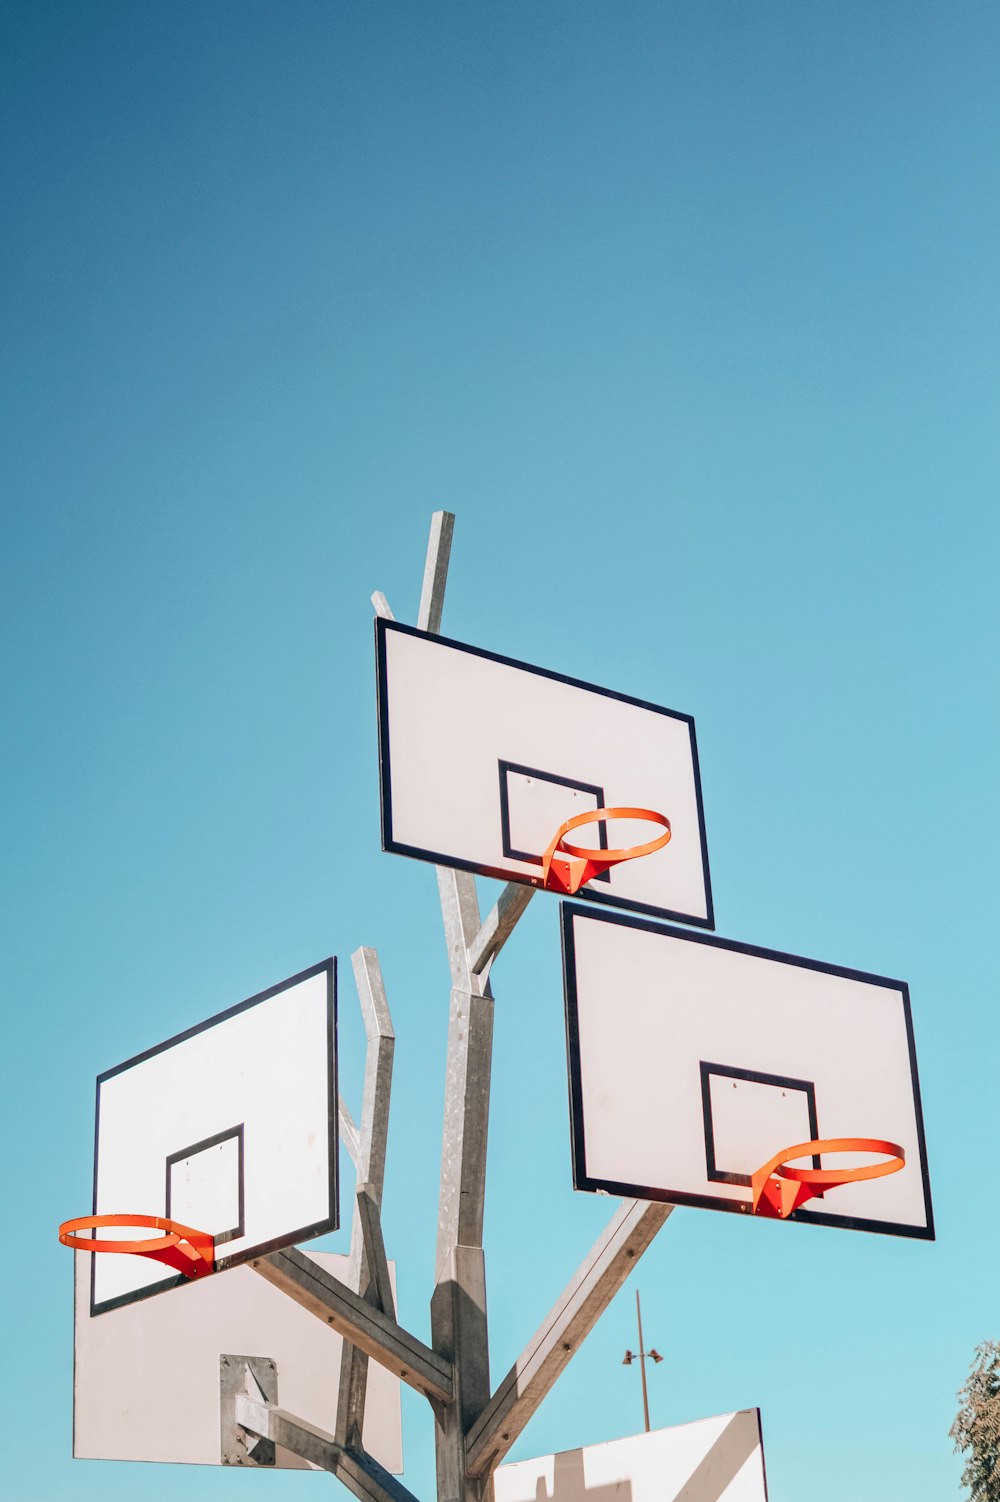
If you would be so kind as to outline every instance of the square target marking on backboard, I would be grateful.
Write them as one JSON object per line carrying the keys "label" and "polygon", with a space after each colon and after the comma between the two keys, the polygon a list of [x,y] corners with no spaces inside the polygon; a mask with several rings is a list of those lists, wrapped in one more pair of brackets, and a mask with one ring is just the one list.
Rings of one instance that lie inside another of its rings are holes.
{"label": "square target marking on backboard", "polygon": [[[792,1212],[795,1221],[933,1240],[934,1228],[909,994],[906,983],[632,917],[567,904],[561,905],[574,1186],[580,1189],[747,1214],[752,1207],[751,1175],[784,1149],[810,1140],[881,1139],[903,1147],[904,1168],[884,1177],[840,1184]],[[812,1167],[831,1169],[867,1166],[871,1154],[819,1154]]]}
{"label": "square target marking on backboard", "polygon": [[[502,848],[504,855],[512,859],[540,866],[555,829],[575,815],[609,806],[603,788],[539,769],[515,765],[500,759],[498,766],[500,781],[500,805]],[[608,849],[607,824],[593,823],[573,832],[581,848]],[[609,881],[611,873],[606,871],[594,876],[593,880]]]}
{"label": "square target marking on backboard", "polygon": [[220,1228],[212,1231],[217,1246],[245,1234],[244,1126],[242,1122],[237,1126],[168,1156],[166,1164],[166,1217],[195,1228],[211,1224]]}
{"label": "square target marking on backboard", "polygon": [[[93,1214],[157,1214],[212,1234],[216,1243],[215,1271],[221,1272],[262,1254],[315,1237],[338,1228],[336,997],[336,961],[330,958],[98,1076]],[[143,1256],[111,1253],[91,1256],[91,1313],[95,1315],[190,1282]]]}
{"label": "square target marking on backboard", "polygon": [[[562,822],[601,807],[651,810],[670,821],[670,843],[646,856],[618,864],[589,882],[578,894],[582,901],[610,904],[711,929],[714,920],[694,722],[689,715],[378,617],[376,629],[382,840],[384,850],[504,880],[539,883],[543,855]],[[623,820],[612,825],[589,823],[572,832],[575,845],[596,850],[648,843],[650,822]]]}
{"label": "square target marking on backboard", "polygon": [[[816,1140],[818,1133],[815,1088],[812,1082],[700,1061],[707,1177],[714,1182],[750,1185],[752,1173],[773,1154],[775,1143],[792,1144]],[[821,1167],[819,1158],[813,1156],[812,1167]]]}

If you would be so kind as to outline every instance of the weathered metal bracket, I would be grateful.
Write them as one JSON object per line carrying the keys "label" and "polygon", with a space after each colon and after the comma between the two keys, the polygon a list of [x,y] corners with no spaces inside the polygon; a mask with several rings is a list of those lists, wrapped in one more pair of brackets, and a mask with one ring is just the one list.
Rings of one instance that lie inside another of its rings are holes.
{"label": "weathered metal bracket", "polygon": [[220,1358],[221,1463],[225,1465],[250,1466],[273,1466],[275,1462],[275,1445],[269,1438],[247,1433],[237,1417],[238,1400],[248,1398],[261,1403],[276,1403],[278,1390],[276,1364],[271,1358],[224,1354]]}
{"label": "weathered metal bracket", "polygon": [[337,1476],[361,1502],[416,1502],[414,1495],[363,1450],[344,1447],[331,1434],[269,1403],[240,1393],[235,1397],[234,1407],[236,1423],[246,1437],[259,1436],[258,1443],[285,1448],[311,1464]]}

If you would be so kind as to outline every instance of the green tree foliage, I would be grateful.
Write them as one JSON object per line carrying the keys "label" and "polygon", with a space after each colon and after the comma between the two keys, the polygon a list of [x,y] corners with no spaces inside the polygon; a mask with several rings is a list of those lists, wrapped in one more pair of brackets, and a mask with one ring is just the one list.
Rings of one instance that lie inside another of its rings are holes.
{"label": "green tree foliage", "polygon": [[961,1480],[970,1490],[970,1502],[1000,1502],[1000,1342],[988,1340],[977,1346],[974,1361],[967,1380],[957,1395],[962,1406],[950,1431],[956,1450],[967,1457]]}

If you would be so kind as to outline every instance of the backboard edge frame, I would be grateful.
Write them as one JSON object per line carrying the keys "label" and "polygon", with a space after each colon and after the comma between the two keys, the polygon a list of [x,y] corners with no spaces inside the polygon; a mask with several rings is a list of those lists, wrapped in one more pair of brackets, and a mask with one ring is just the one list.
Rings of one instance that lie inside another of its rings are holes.
{"label": "backboard edge frame", "polygon": [[[339,1199],[339,1080],[337,990],[337,956],[330,956],[316,964],[218,1013],[98,1075],[96,1081],[92,1213],[97,1215],[98,1165],[100,1142],[100,1088],[104,1082],[160,1053],[248,1010],[315,976],[325,974],[327,979],[326,1013],[329,1068],[327,1082],[328,1215],[294,1231],[216,1261],[216,1272],[225,1271],[273,1251],[333,1232],[340,1228]],[[126,1294],[98,1302],[96,1298],[96,1258],[91,1257],[89,1306],[91,1317],[179,1288],[190,1281],[181,1274],[162,1279]]]}
{"label": "backboard edge frame", "polygon": [[675,928],[622,913],[597,913],[569,902],[560,904],[573,1184],[575,1190],[744,1214],[749,1214],[749,1201],[711,1196],[662,1191],[651,1186],[593,1177],[586,1170],[586,1148],[582,1106],[582,1079],[577,1008],[575,951],[572,926],[576,917],[605,922],[784,963],[897,991],[902,998],[926,1224],[922,1226],[867,1220],[799,1208],[787,1218],[797,1222],[932,1241],[936,1239],[908,983],[900,980],[724,938],[720,935]]}
{"label": "backboard edge frame", "polygon": [[697,737],[693,716],[615,690],[446,637],[420,630],[405,623],[375,616],[377,713],[379,758],[381,843],[383,851],[495,879],[531,885],[525,876],[501,868],[487,869],[477,863],[448,857],[445,853],[396,841],[392,831],[392,807],[390,737],[388,718],[386,637],[390,631],[424,639],[455,650],[662,715],[686,724],[689,736],[705,899],[705,916],[685,913],[590,889],[575,894],[580,899],[714,931],[715,917]]}

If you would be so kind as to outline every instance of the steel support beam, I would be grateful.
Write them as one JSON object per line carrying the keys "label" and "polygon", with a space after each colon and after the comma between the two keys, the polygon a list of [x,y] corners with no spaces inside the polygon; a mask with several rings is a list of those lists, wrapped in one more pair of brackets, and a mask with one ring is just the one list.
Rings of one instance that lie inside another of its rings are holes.
{"label": "steel support beam", "polygon": [[444,931],[453,986],[461,990],[479,993],[488,992],[488,984],[481,975],[473,973],[470,963],[470,950],[481,930],[480,913],[474,875],[439,866],[436,870]]}
{"label": "steel support beam", "polygon": [[379,1210],[371,1185],[358,1184],[356,1194],[355,1214],[360,1223],[364,1247],[364,1258],[370,1281],[369,1300],[392,1320],[396,1318],[393,1294],[383,1239]]}
{"label": "steel support beam", "polygon": [[[435,1286],[431,1302],[432,1341],[436,1352],[449,1363],[455,1374],[455,1400],[435,1410],[438,1502],[479,1502],[483,1484],[469,1480],[465,1465],[465,1433],[489,1398],[488,1337],[482,1232],[492,1047],[493,1004],[486,979],[471,969],[469,952],[482,926],[474,876],[445,867],[436,868],[452,985],[447,1058]],[[454,522],[451,513],[436,513],[432,520],[417,626],[434,634],[440,630]]]}
{"label": "steel support beam", "polygon": [[341,1095],[338,1101],[338,1112],[340,1136],[346,1147],[353,1163],[357,1166],[360,1150],[360,1137],[359,1130],[345,1101]]}
{"label": "steel support beam", "polygon": [[671,1213],[672,1205],[634,1201],[624,1202],[491,1399],[467,1435],[467,1469],[471,1476],[486,1476],[492,1472],[510,1448]]}
{"label": "steel support beam", "polygon": [[446,585],[455,519],[454,514],[444,511],[433,513],[417,620],[419,629],[435,634],[440,632]]}
{"label": "steel support beam", "polygon": [[251,1261],[248,1265],[266,1280],[311,1313],[339,1332],[343,1338],[430,1399],[446,1404],[454,1400],[455,1386],[450,1363],[296,1248],[288,1248]]}
{"label": "steel support beam", "polygon": [[482,924],[479,931],[469,947],[468,956],[469,967],[473,976],[488,975],[490,966],[506,942],[537,889],[522,883],[510,882],[504,887],[496,904]]}
{"label": "steel support beam", "polygon": [[[366,1035],[366,1058],[362,1111],[355,1156],[357,1187],[347,1278],[349,1287],[393,1320],[394,1310],[386,1266],[374,1267],[369,1249],[377,1232],[377,1248],[385,1265],[380,1225],[380,1214],[387,1142],[395,1037],[377,953],[373,948],[360,947],[352,956],[354,977]],[[368,1355],[355,1344],[345,1344],[341,1364],[335,1437],[341,1445],[361,1447],[367,1387]]]}
{"label": "steel support beam", "polygon": [[481,1247],[485,1202],[485,1181],[494,1007],[493,998],[453,989],[451,996],[446,1074],[436,1267],[439,1281],[443,1274],[452,1250],[455,1246]]}

